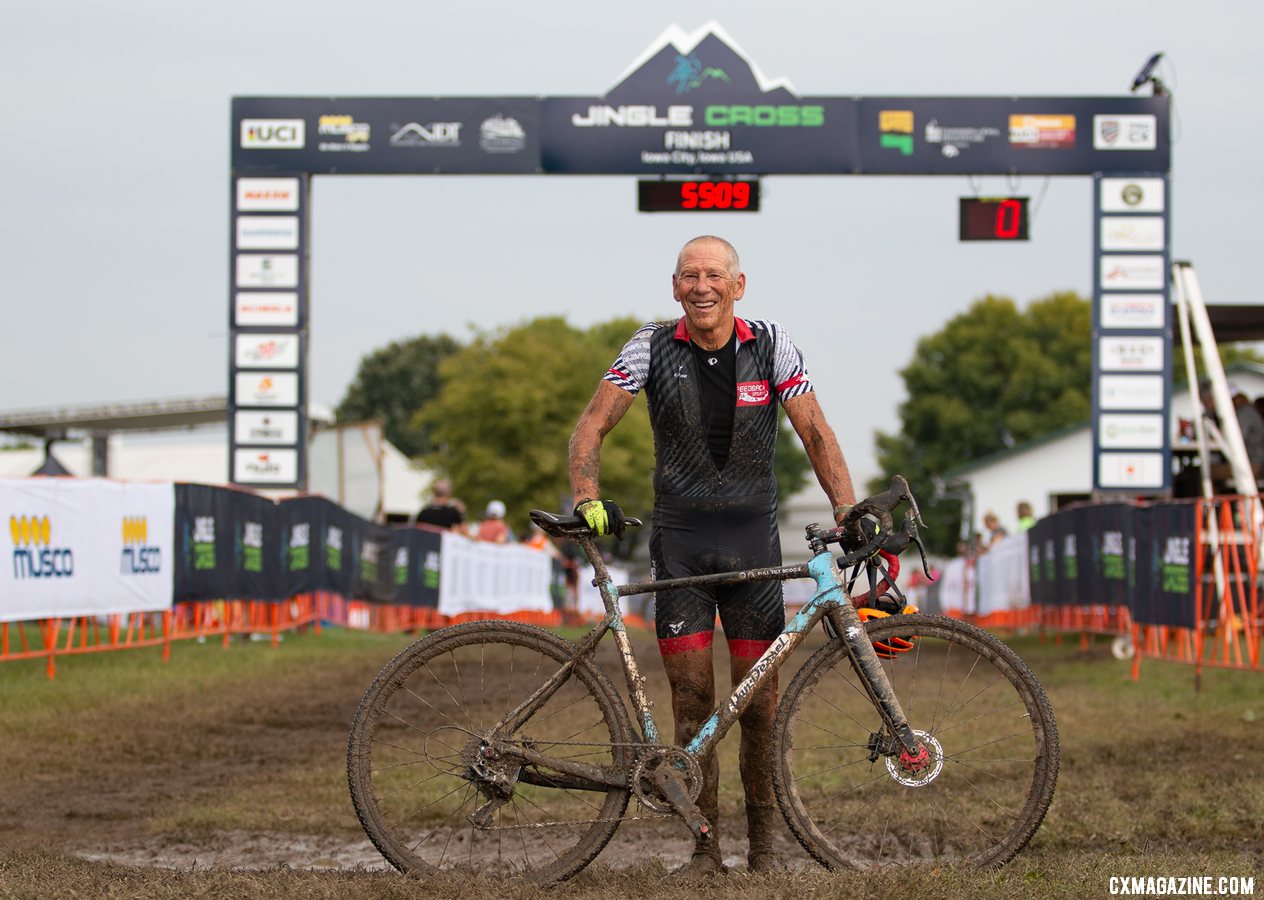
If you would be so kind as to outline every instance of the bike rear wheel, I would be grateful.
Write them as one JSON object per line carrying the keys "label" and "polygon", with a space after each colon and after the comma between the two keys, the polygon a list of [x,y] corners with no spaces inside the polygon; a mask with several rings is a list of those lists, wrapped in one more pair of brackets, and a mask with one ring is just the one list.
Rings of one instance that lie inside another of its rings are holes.
{"label": "bike rear wheel", "polygon": [[[348,775],[353,804],[369,838],[393,866],[405,872],[447,871],[514,874],[545,883],[569,878],[590,862],[613,836],[630,797],[628,788],[584,789],[514,758],[488,759],[481,739],[575,655],[574,645],[542,629],[515,622],[473,622],[443,629],[407,647],[381,671],[360,702],[348,742]],[[588,660],[581,660],[556,691],[516,731],[496,734],[497,740],[543,754],[625,773],[632,767],[631,730],[623,703],[607,677]],[[475,813],[497,798],[479,817]]]}
{"label": "bike rear wheel", "polygon": [[901,762],[898,748],[884,728],[840,640],[820,649],[797,673],[780,704],[774,730],[774,784],[779,804],[794,835],[819,862],[830,868],[868,868],[885,865],[960,863],[980,867],[999,866],[1017,854],[1037,830],[1052,799],[1059,762],[1059,744],[1053,713],[1041,686],[1021,659],[996,638],[967,623],[939,616],[899,615],[866,623],[871,641],[915,640],[915,648],[881,661],[900,704],[928,754],[926,760]]}

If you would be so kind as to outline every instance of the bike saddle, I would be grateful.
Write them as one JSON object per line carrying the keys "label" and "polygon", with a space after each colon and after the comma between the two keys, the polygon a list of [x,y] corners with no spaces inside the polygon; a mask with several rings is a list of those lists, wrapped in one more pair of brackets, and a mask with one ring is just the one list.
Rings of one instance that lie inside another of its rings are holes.
{"label": "bike saddle", "polygon": [[[593,533],[587,522],[578,516],[569,514],[559,514],[537,509],[532,509],[529,514],[532,521],[548,534],[555,537],[570,538],[589,536]],[[625,517],[625,524],[630,527],[636,527],[642,525],[641,520],[631,517]]]}

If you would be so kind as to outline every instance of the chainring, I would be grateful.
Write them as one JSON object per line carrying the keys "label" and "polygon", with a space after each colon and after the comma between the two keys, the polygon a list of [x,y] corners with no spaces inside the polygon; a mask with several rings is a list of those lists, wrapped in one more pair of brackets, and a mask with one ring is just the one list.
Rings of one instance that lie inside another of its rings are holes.
{"label": "chainring", "polygon": [[657,813],[674,813],[673,809],[669,802],[658,793],[654,775],[665,766],[677,767],[683,777],[690,801],[695,802],[700,794],[703,780],[701,769],[697,758],[680,747],[668,746],[646,748],[633,767],[630,783],[633,793],[644,806]]}

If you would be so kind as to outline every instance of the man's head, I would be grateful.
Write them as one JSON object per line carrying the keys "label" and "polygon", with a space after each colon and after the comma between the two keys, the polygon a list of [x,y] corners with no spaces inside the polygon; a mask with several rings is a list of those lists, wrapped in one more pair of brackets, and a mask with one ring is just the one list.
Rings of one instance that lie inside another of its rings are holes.
{"label": "man's head", "polygon": [[452,487],[450,481],[443,478],[434,480],[431,488],[434,499],[438,501],[445,501],[451,498],[452,492]]}
{"label": "man's head", "polygon": [[706,334],[715,335],[726,340],[732,325],[734,303],[743,296],[746,280],[736,251],[730,243],[719,237],[707,235],[695,238],[686,243],[679,253],[676,269],[672,278],[674,298],[682,305],[690,333],[695,337]]}
{"label": "man's head", "polygon": [[492,500],[487,504],[484,517],[488,519],[504,519],[506,512],[506,506],[501,500]]}

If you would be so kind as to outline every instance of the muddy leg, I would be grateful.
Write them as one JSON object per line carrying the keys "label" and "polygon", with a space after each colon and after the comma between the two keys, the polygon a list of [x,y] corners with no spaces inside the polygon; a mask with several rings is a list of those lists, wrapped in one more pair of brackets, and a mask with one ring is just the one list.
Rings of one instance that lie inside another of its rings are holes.
{"label": "muddy leg", "polygon": [[[777,675],[775,671],[759,690],[751,704],[740,718],[740,769],[744,788],[749,844],[748,863],[752,872],[777,870],[781,867],[775,847],[775,837],[783,828],[781,816],[776,804],[772,781],[771,737],[777,702]],[[745,677],[757,658],[731,657],[732,682],[735,686]]]}
{"label": "muddy leg", "polygon": [[[715,694],[712,648],[708,647],[664,655],[663,660],[671,689],[676,745],[685,746],[693,739],[714,708]],[[703,785],[697,802],[702,813],[711,825],[711,837],[697,842],[690,862],[675,873],[687,876],[717,874],[723,871],[718,825],[718,761],[714,749],[700,761],[703,775]]]}

